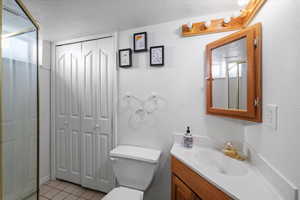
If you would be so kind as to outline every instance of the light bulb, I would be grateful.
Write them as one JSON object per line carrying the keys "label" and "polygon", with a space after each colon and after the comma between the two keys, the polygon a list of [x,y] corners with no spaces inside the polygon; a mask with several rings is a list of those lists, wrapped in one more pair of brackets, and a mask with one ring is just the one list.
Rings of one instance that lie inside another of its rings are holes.
{"label": "light bulb", "polygon": [[238,0],[238,2],[237,2],[240,8],[244,8],[247,4],[248,6],[249,1],[250,0]]}
{"label": "light bulb", "polygon": [[231,21],[231,17],[226,17],[225,19],[224,17],[224,22],[227,23],[229,23]]}
{"label": "light bulb", "polygon": [[205,26],[208,27],[211,25],[211,21],[210,20],[205,22]]}
{"label": "light bulb", "polygon": [[192,22],[188,22],[187,25],[189,29],[192,29],[193,23]]}

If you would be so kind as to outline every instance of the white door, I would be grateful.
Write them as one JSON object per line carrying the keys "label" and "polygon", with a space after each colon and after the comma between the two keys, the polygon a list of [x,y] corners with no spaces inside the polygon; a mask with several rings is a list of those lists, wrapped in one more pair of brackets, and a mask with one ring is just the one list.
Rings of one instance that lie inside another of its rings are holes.
{"label": "white door", "polygon": [[113,176],[112,167],[109,158],[109,152],[112,147],[112,84],[113,42],[112,38],[108,38],[95,41],[91,41],[82,43],[82,83],[82,120],[82,159],[81,163],[82,171],[82,178],[81,182],[83,186],[106,192],[110,191],[113,186]]}
{"label": "white door", "polygon": [[81,131],[80,127],[81,123],[80,116],[80,74],[81,48],[81,43],[56,47],[56,61],[57,59],[56,68],[56,81],[55,85],[56,97],[56,120],[55,124],[56,152],[56,177],[58,178],[76,183],[80,183],[81,172],[80,168],[81,166],[80,162],[81,148]]}

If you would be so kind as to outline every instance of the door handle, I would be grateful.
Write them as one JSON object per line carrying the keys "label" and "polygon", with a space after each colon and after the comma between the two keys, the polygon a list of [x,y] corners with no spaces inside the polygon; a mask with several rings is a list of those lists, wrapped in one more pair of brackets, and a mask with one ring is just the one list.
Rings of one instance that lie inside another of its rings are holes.
{"label": "door handle", "polygon": [[95,127],[95,129],[98,129],[100,127],[99,124],[96,124]]}

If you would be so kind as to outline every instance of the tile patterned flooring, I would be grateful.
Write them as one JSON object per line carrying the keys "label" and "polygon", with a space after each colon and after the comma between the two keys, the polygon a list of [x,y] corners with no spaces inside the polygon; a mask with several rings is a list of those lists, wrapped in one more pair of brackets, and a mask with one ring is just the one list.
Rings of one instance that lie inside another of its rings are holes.
{"label": "tile patterned flooring", "polygon": [[58,180],[54,180],[46,183],[41,186],[40,185],[39,199],[42,200],[101,200],[105,195],[106,194],[96,191],[87,189],[77,185],[70,183]]}

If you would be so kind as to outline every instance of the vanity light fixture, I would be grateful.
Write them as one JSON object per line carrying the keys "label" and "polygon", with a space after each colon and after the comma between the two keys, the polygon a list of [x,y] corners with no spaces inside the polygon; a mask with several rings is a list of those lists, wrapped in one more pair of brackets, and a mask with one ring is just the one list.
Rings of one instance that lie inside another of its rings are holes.
{"label": "vanity light fixture", "polygon": [[208,21],[197,22],[192,24],[192,26],[190,23],[182,25],[182,36],[186,37],[199,35],[230,31],[239,30],[244,28],[247,27],[254,17],[259,11],[260,9],[267,0],[237,0],[237,4],[239,5],[240,9],[238,12],[232,13],[234,14],[230,17],[216,19],[212,19]]}

